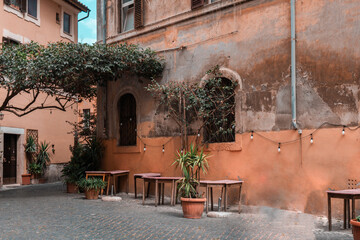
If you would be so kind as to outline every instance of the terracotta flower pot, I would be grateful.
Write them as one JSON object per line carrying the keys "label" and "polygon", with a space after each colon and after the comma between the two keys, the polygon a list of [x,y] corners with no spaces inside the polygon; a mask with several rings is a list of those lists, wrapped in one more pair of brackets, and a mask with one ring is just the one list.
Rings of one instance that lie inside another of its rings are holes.
{"label": "terracotta flower pot", "polygon": [[31,174],[24,174],[20,175],[22,176],[22,185],[30,185],[31,183]]}
{"label": "terracotta flower pot", "polygon": [[352,219],[351,221],[350,219],[350,223],[352,226],[353,239],[356,240],[360,240],[360,221],[359,223],[356,219]]}
{"label": "terracotta flower pot", "polygon": [[67,193],[77,193],[78,191],[78,186],[74,183],[67,183]]}
{"label": "terracotta flower pot", "polygon": [[185,218],[197,219],[201,218],[202,214],[204,210],[204,203],[206,202],[206,198],[181,198],[183,213]]}
{"label": "terracotta flower pot", "polygon": [[90,190],[85,190],[85,195],[86,199],[94,200],[98,199],[98,194],[99,196],[100,189],[88,189]]}

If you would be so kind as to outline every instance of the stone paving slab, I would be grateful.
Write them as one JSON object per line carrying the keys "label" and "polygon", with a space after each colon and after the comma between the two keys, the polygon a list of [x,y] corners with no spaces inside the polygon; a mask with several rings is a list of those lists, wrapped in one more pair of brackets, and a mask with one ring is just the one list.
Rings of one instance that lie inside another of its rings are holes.
{"label": "stone paving slab", "polygon": [[210,218],[203,214],[203,218],[199,220],[186,219],[182,217],[182,213],[180,205],[171,208],[169,199],[165,199],[165,205],[154,207],[154,199],[147,199],[145,207],[141,203],[141,198],[134,200],[133,195],[119,194],[122,200],[118,202],[107,202],[99,200],[85,200],[82,194],[65,194],[65,187],[60,183],[52,183],[22,187],[17,189],[0,192],[0,239],[245,239],[287,239],[291,240],[324,239],[345,240],[353,238],[350,230],[340,230],[341,222],[335,222],[334,231],[330,232],[326,231],[326,224],[323,219],[307,214],[264,207],[254,207],[244,206],[241,214],[236,214],[236,206],[229,211],[234,213],[225,218]]}

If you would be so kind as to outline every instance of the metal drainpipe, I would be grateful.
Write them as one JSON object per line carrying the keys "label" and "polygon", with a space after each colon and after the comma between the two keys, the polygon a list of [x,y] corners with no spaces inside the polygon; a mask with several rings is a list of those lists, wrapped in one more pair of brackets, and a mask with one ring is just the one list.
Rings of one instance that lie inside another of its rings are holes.
{"label": "metal drainpipe", "polygon": [[[107,81],[106,79],[104,88],[105,106],[104,127],[103,135],[106,139],[108,137],[107,126],[108,117],[107,104],[107,88],[108,86]],[[107,1],[109,0],[103,0],[103,44],[106,44],[107,26]]]}
{"label": "metal drainpipe", "polygon": [[107,13],[106,14],[107,6],[107,0],[103,0],[103,43],[106,44],[106,40],[107,28],[107,21],[106,17]]}
{"label": "metal drainpipe", "polygon": [[296,39],[295,18],[295,1],[297,0],[290,0],[291,2],[291,94],[292,120],[292,124],[295,129],[297,129],[296,108],[296,57]]}

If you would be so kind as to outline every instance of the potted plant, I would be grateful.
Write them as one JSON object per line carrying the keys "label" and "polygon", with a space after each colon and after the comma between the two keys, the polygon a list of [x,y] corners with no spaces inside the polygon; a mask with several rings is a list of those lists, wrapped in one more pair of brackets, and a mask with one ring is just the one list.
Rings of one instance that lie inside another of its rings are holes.
{"label": "potted plant", "polygon": [[178,181],[178,190],[180,194],[183,212],[185,218],[201,218],[204,208],[204,203],[206,202],[206,198],[203,198],[199,195],[197,190],[200,183],[200,174],[202,171],[205,175],[208,168],[208,162],[207,160],[209,156],[203,153],[202,149],[199,153],[197,147],[192,144],[189,151],[178,152],[175,160],[173,164],[181,168],[183,173],[184,177]]}
{"label": "potted plant", "polygon": [[[25,152],[26,152],[28,168],[29,168],[31,162],[32,164],[33,162],[34,154],[36,153],[37,145],[34,138],[32,136],[28,136],[28,137],[26,140],[26,144],[24,144]],[[22,174],[22,184],[25,185],[29,185],[31,182],[31,177],[32,175],[30,171],[29,172],[28,174]],[[30,167],[33,169],[35,166]],[[35,169],[34,171],[36,171]]]}
{"label": "potted plant", "polygon": [[76,193],[78,192],[78,188],[77,183],[79,180],[79,175],[77,171],[78,170],[76,166],[70,162],[71,163],[66,164],[62,170],[62,172],[63,182],[66,184],[67,188],[67,193]]}
{"label": "potted plant", "polygon": [[78,182],[78,186],[83,189],[85,190],[85,195],[86,199],[94,200],[98,199],[98,197],[100,190],[105,188],[107,184],[105,184],[107,183],[99,178],[89,178],[87,179],[83,178]]}
{"label": "potted plant", "polygon": [[350,223],[352,226],[353,239],[356,240],[360,240],[360,215],[355,218],[357,219],[354,219],[350,220]]}
{"label": "potted plant", "polygon": [[38,179],[39,179],[42,172],[42,168],[41,165],[35,162],[34,163],[30,163],[28,167],[28,171],[31,175],[33,179],[32,178],[32,183],[35,184],[39,182]]}

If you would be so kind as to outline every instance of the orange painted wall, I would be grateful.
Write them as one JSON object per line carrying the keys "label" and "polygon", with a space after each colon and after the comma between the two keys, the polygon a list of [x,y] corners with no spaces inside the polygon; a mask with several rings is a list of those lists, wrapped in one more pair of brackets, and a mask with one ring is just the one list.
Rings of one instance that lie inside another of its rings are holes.
{"label": "orange painted wall", "polygon": [[[360,130],[354,131],[346,131],[345,136],[341,134],[342,128],[320,129],[313,135],[314,143],[310,144],[310,137],[305,138],[300,142],[286,144],[281,146],[281,153],[278,152],[278,145],[267,140],[255,134],[254,139],[250,141],[250,133],[239,134],[235,137],[241,144],[241,151],[205,151],[211,155],[208,174],[203,179],[217,180],[222,179],[236,179],[240,178],[245,181],[242,194],[243,203],[251,205],[262,205],[316,214],[325,214],[327,205],[326,191],[330,188],[335,189],[342,189],[347,188],[347,178],[359,179],[360,173],[358,162],[360,155],[359,143],[360,139]],[[162,146],[170,138],[145,138],[141,140],[147,144],[145,153],[143,149],[143,144],[138,142],[137,152],[125,153],[126,148],[117,147],[114,140],[106,141],[106,151],[103,168],[107,170],[116,169],[130,169],[130,179],[131,191],[133,191],[133,183],[132,174],[144,172],[159,172],[164,176],[181,176],[181,172],[171,165],[175,156],[175,152],[180,146],[179,138],[175,138],[165,146],[165,153],[162,152]],[[287,141],[300,138],[298,132],[290,130],[275,132],[258,132],[262,135],[275,141]],[[342,209],[342,201],[333,200],[334,214],[340,216]],[[236,191],[232,190],[230,194],[230,202],[236,201]],[[313,132],[313,130],[304,130],[302,135],[305,136]],[[138,183],[138,193],[143,188]]]}
{"label": "orange painted wall", "polygon": [[[216,64],[238,73],[241,79],[242,89],[237,93],[236,106],[236,118],[237,143],[233,146],[210,145],[210,170],[207,179],[235,179],[239,177],[245,181],[243,196],[244,204],[263,205],[318,214],[326,214],[326,189],[347,189],[347,179],[359,179],[360,171],[357,163],[360,156],[359,143],[359,131],[346,131],[345,136],[341,135],[342,128],[324,128],[314,133],[314,143],[310,144],[310,138],[281,146],[281,153],[277,152],[277,143],[299,138],[298,132],[291,129],[290,78],[290,1],[282,0],[223,1],[194,10],[181,8],[172,19],[156,19],[167,16],[166,12],[173,0],[163,6],[157,16],[145,18],[145,27],[124,33],[111,32],[114,26],[109,27],[108,43],[129,42],[152,48],[165,58],[166,63],[163,77],[157,80],[161,83],[172,81],[200,81],[208,70]],[[305,136],[325,122],[355,126],[360,123],[359,106],[359,33],[356,29],[360,21],[359,15],[360,3],[354,0],[345,4],[340,0],[296,1],[297,67],[298,84],[297,89],[297,118]],[[176,150],[180,146],[179,139],[170,142],[162,154],[162,145],[169,138],[161,137],[178,135],[175,124],[163,120],[163,115],[156,115],[156,104],[144,88],[148,82],[135,76],[127,75],[115,82],[110,82],[107,91],[107,114],[109,138],[103,165],[104,169],[129,169],[131,174],[152,171],[161,173],[165,176],[180,175],[171,165]],[[138,133],[147,138],[143,140],[147,145],[147,150],[143,153],[141,144],[131,148],[116,147],[116,139],[118,134],[116,104],[120,95],[131,92],[137,100],[138,114]],[[274,143],[256,135],[251,142],[249,133],[252,129],[271,139]],[[336,213],[341,214],[342,202],[334,200]],[[99,109],[100,120],[106,110]],[[100,101],[106,98],[100,95]],[[232,192],[232,201],[236,195]]]}

